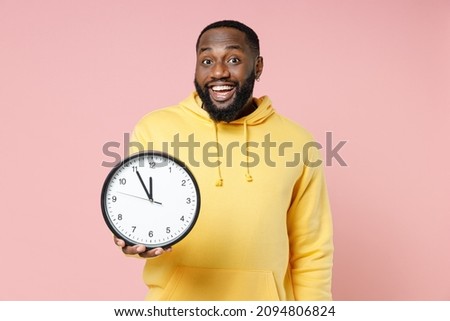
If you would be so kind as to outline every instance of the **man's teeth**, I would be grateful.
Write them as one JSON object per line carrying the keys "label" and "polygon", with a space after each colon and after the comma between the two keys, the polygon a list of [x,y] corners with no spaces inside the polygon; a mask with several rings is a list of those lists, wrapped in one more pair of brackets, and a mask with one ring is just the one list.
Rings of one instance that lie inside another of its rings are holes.
{"label": "man's teeth", "polygon": [[213,86],[212,89],[214,91],[228,91],[233,89],[234,88],[233,86],[225,85],[221,85],[219,86]]}

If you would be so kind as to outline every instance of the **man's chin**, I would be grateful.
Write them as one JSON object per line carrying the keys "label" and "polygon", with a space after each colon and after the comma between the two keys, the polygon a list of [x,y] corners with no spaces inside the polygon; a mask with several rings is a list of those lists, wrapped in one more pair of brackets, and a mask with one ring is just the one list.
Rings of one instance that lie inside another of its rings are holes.
{"label": "man's chin", "polygon": [[207,110],[209,111],[222,112],[226,112],[233,108],[234,108],[235,103],[236,99],[236,95],[234,94],[233,96],[226,100],[222,101],[213,99],[213,98],[208,92],[207,97],[207,98],[204,102],[205,105]]}
{"label": "man's chin", "polygon": [[201,88],[196,81],[195,83],[197,92],[202,100],[203,104],[203,109],[207,111],[211,119],[216,122],[222,121],[225,122],[230,122],[236,119],[240,112],[243,107],[248,99],[247,96],[251,97],[251,89],[249,94],[243,94],[237,87],[235,92],[227,99],[223,101],[214,99],[206,88]]}
{"label": "man's chin", "polygon": [[240,111],[241,108],[236,108],[236,107],[233,103],[233,101],[225,103],[217,104],[213,101],[212,102],[214,103],[210,104],[205,104],[204,107],[207,111],[212,119],[215,121],[220,121],[229,122],[234,120]]}
{"label": "man's chin", "polygon": [[233,104],[234,100],[234,97],[230,99],[225,101],[217,101],[210,99],[210,100],[212,103],[214,109],[221,111],[225,111],[229,109]]}

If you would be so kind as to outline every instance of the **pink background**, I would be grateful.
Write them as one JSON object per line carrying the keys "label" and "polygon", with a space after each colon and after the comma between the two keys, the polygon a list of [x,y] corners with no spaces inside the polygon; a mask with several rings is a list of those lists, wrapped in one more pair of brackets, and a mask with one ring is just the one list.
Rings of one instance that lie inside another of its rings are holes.
{"label": "pink background", "polygon": [[343,167],[336,163],[326,168],[334,218],[336,248],[333,289],[335,300],[450,300],[450,204],[449,200],[450,70],[450,1],[428,0],[394,1],[203,1],[97,0],[0,0],[0,22],[1,190],[1,229],[0,300],[142,300],[146,291],[141,279],[142,261],[124,257],[115,246],[101,216],[99,201],[101,186],[109,169],[101,166],[102,161],[111,161],[102,152],[102,145],[109,141],[123,142],[123,133],[129,132],[140,117],[150,110],[178,102],[193,89],[194,44],[200,30],[208,23],[224,18],[241,20],[254,28],[260,36],[265,69],[255,95],[269,94],[279,111],[305,126],[324,144],[326,131],[333,132],[334,145],[342,140],[347,142],[339,153],[350,166]]}

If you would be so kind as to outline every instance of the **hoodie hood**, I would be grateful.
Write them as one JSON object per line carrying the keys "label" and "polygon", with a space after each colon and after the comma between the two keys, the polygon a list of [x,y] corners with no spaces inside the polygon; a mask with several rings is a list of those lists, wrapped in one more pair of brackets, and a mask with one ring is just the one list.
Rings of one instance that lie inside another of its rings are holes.
{"label": "hoodie hood", "polygon": [[[248,141],[249,131],[248,127],[260,124],[270,117],[275,111],[272,106],[271,100],[266,96],[261,96],[263,97],[253,99],[257,107],[252,113],[248,115],[228,123],[224,122],[220,122],[221,124],[225,124],[229,126],[242,126],[242,130],[243,140],[246,144],[247,153],[246,154],[246,170],[245,177],[248,183],[253,181],[248,164],[248,150],[249,146]],[[217,123],[212,120],[207,112],[202,107],[203,103],[197,93],[198,92],[193,92],[190,96],[181,102],[180,104],[187,112],[192,114],[193,117],[196,117],[203,122],[209,124],[213,124],[214,129],[214,133],[212,133],[217,144],[219,144],[220,139]],[[223,180],[220,165],[218,167],[218,177],[215,186],[223,186]],[[220,158],[218,155],[218,159],[220,162]]]}

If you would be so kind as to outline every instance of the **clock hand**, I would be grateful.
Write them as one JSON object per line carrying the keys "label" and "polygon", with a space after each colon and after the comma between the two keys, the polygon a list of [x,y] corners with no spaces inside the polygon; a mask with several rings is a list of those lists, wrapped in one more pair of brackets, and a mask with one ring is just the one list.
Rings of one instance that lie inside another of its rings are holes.
{"label": "clock hand", "polygon": [[140,174],[139,171],[136,171],[136,172],[141,184],[142,185],[149,200],[151,202],[153,201],[151,196],[147,189],[147,188],[144,183]]}
{"label": "clock hand", "polygon": [[135,195],[122,192],[118,191],[118,193],[125,195],[134,197],[144,200],[148,201],[148,198],[143,197]]}
{"label": "clock hand", "polygon": [[[147,201],[148,201],[148,198],[143,197],[135,195],[122,192],[118,191],[117,193],[124,195],[125,195],[141,199]],[[162,205],[162,203],[154,201],[151,203],[155,203],[159,205]]]}
{"label": "clock hand", "polygon": [[162,203],[158,202],[153,200],[153,189],[152,178],[150,175],[149,180],[149,190],[150,200],[152,203],[156,203],[162,205]]}
{"label": "clock hand", "polygon": [[153,190],[152,185],[153,187],[152,182],[152,178],[150,175],[149,180],[149,195],[150,201],[153,201]]}
{"label": "clock hand", "polygon": [[[162,205],[162,203],[154,201],[152,197],[152,177],[149,177],[150,189],[150,193],[147,189],[139,172],[137,170],[136,172],[143,187],[145,191],[149,201],[152,203],[156,203],[157,204]],[[133,196],[132,194],[131,196]]]}

